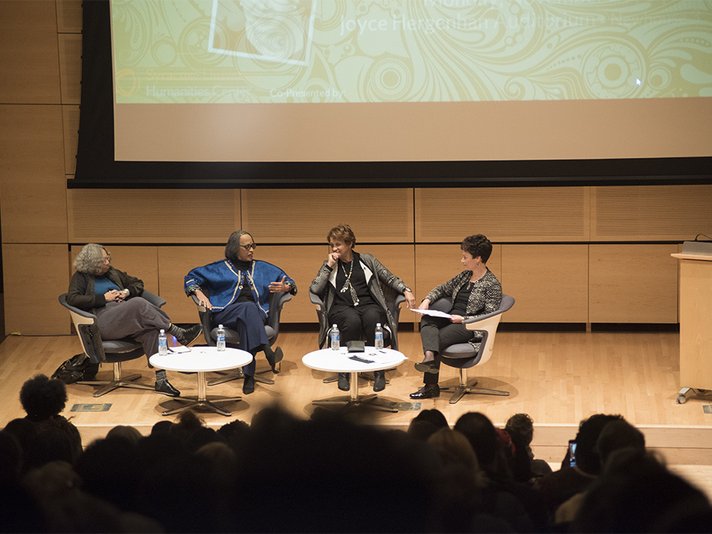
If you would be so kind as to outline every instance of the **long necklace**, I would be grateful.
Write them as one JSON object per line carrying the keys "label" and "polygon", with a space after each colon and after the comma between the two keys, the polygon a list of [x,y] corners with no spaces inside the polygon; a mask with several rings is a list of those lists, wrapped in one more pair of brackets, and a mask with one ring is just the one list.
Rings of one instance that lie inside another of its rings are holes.
{"label": "long necklace", "polygon": [[339,264],[340,264],[346,279],[344,284],[340,291],[342,294],[349,290],[354,306],[359,306],[359,299],[355,289],[351,282],[351,277],[353,273],[353,269],[354,259],[352,258],[349,271],[347,272],[343,262],[339,260]]}

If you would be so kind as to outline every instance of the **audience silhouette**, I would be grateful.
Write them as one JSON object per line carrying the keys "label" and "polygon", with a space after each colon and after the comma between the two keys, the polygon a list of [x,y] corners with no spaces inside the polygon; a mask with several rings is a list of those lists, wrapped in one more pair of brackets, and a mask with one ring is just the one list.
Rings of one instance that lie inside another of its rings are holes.
{"label": "audience silhouette", "polygon": [[[462,415],[452,429],[440,410],[424,410],[412,419],[407,432],[385,429],[318,409],[309,420],[300,419],[275,405],[256,413],[250,425],[237,419],[214,431],[195,412],[184,411],[175,422],[157,422],[146,437],[130,426],[117,426],[76,454],[79,432],[60,413],[67,399],[64,387],[40,374],[23,384],[21,398],[28,417],[11,421],[0,433],[0,532],[545,532],[708,532],[712,511],[705,494],[669,470],[659,458],[646,451],[644,435],[618,415],[594,414],[581,423],[576,437],[578,463],[539,477],[531,467],[532,418],[518,413],[499,430],[485,414],[473,412]],[[553,513],[565,502],[555,521]]]}

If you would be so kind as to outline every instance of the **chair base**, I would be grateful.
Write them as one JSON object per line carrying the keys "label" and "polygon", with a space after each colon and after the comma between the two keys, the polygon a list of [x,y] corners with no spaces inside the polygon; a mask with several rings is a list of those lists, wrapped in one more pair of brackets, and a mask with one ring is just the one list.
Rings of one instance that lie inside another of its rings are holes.
{"label": "chair base", "polygon": [[391,413],[398,413],[397,403],[380,399],[374,394],[361,397],[355,400],[348,396],[340,396],[328,399],[311,401],[313,405],[328,408],[336,408],[342,411],[361,408],[364,408]]}
{"label": "chair base", "polygon": [[507,391],[475,387],[478,383],[476,380],[470,384],[460,384],[455,387],[441,387],[441,391],[448,391],[452,390],[453,394],[449,401],[450,404],[455,404],[467,394],[478,394],[498,396],[508,396],[511,394]]}
{"label": "chair base", "polygon": [[181,402],[186,404],[177,408],[166,410],[162,412],[163,416],[173,415],[189,409],[202,409],[228,417],[233,413],[218,406],[217,403],[235,402],[240,401],[243,397],[238,397],[203,399],[197,396],[188,397],[174,397],[172,400]]}
{"label": "chair base", "polygon": [[[232,371],[226,372],[220,371],[216,373],[222,376],[208,381],[207,385],[212,386],[228,382],[232,380],[239,380],[244,378],[244,374],[241,368],[236,371]],[[265,378],[258,375],[271,371],[271,369],[264,369],[262,370],[256,371],[254,378],[256,383],[272,385],[275,383],[273,379]]]}
{"label": "chair base", "polygon": [[112,380],[104,380],[76,381],[77,384],[85,385],[100,386],[93,394],[93,397],[100,397],[119,388],[124,388],[148,390],[155,391],[155,386],[135,382],[142,377],[140,374],[133,374],[125,376],[121,376],[121,362],[115,362],[112,369],[113,375]]}

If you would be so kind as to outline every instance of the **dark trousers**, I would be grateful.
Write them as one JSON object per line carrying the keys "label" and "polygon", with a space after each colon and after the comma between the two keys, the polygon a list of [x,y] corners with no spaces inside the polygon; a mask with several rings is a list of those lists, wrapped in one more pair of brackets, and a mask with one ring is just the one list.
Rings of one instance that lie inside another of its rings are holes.
{"label": "dark trousers", "polygon": [[156,353],[158,349],[158,338],[160,329],[167,330],[171,323],[167,314],[162,310],[141,297],[136,297],[120,302],[108,302],[105,307],[96,309],[97,325],[103,339],[110,340],[117,340],[129,337],[141,343],[147,358]]}
{"label": "dark trousers", "polygon": [[340,339],[343,346],[347,341],[362,340],[368,345],[374,346],[375,328],[377,323],[381,323],[384,329],[386,328],[386,314],[376,303],[366,305],[350,306],[334,305],[330,311],[329,316],[329,325],[337,324],[340,332]]}
{"label": "dark trousers", "polygon": [[[468,330],[464,324],[458,324],[452,323],[449,319],[429,316],[423,316],[420,325],[420,332],[423,349],[423,351],[432,351],[435,355],[435,366],[438,370],[440,366],[439,353],[450,345],[468,342],[474,337],[475,332]],[[429,373],[424,373],[424,384],[437,384],[439,379],[439,374]]]}
{"label": "dark trousers", "polygon": [[[226,328],[237,331],[239,338],[239,348],[249,352],[254,356],[258,352],[269,342],[265,330],[265,316],[255,302],[235,302],[221,310],[212,313],[211,322],[214,327],[221,324]],[[244,375],[254,376],[256,365],[254,357],[252,362],[243,368]]]}

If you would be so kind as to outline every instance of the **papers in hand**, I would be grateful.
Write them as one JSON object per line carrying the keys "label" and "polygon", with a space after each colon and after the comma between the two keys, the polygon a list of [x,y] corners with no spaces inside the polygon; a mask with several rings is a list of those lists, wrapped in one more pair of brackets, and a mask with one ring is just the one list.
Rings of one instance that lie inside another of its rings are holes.
{"label": "papers in hand", "polygon": [[423,309],[411,308],[410,311],[421,314],[436,317],[451,319],[452,315],[441,311],[428,309]]}

